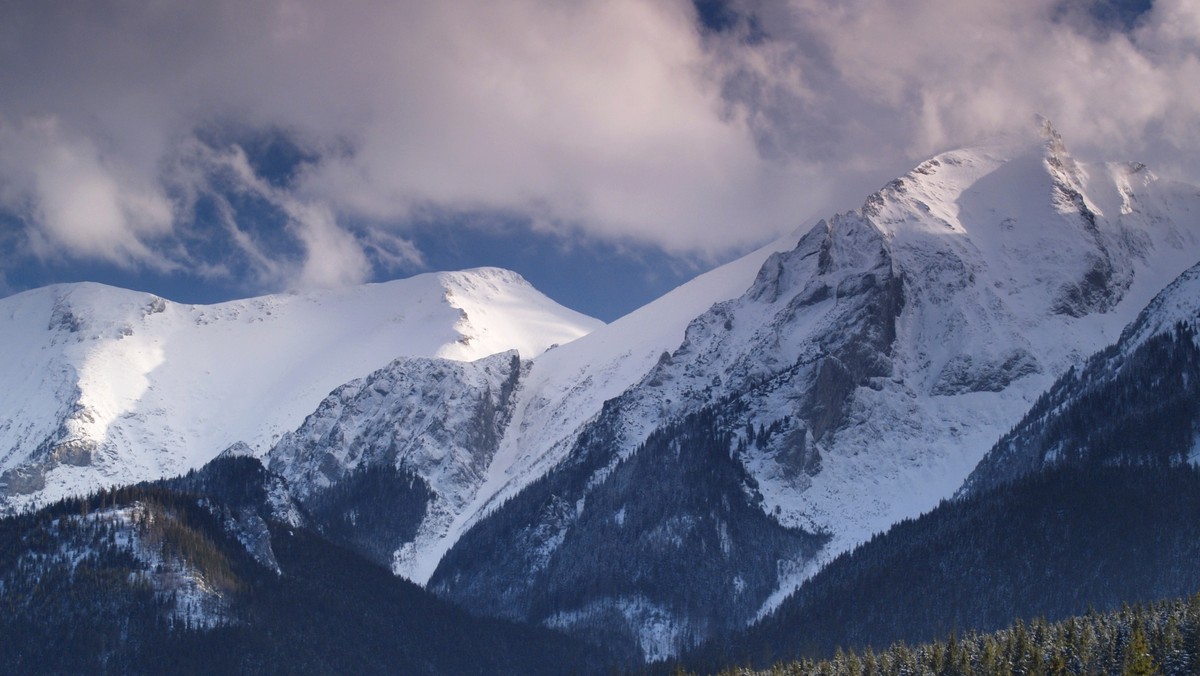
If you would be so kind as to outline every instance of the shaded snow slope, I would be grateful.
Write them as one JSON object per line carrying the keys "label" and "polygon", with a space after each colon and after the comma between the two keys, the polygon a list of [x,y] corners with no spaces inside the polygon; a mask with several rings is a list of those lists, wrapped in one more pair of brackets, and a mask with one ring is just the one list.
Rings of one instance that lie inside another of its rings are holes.
{"label": "shaded snow slope", "polygon": [[151,295],[87,283],[48,287],[0,299],[0,342],[8,358],[0,366],[0,499],[13,508],[99,487],[170,475],[199,466],[239,440],[261,455],[285,432],[296,428],[332,389],[403,356],[425,356],[467,361],[514,349],[527,359],[558,343],[567,343],[602,324],[555,304],[515,273],[492,267],[460,272],[427,274],[403,280],[345,289],[270,296],[207,306],[179,305]]}
{"label": "shaded snow slope", "polygon": [[[371,542],[371,549],[385,553],[395,572],[410,579],[428,546],[444,538],[451,523],[475,496],[511,415],[514,392],[523,372],[527,370],[514,350],[467,363],[433,358],[401,358],[364,378],[352,381],[332,392],[296,432],[286,434],[268,455],[270,468],[288,480],[298,498],[321,516],[328,496],[354,491],[346,500],[357,512],[384,511],[400,515],[406,508],[418,514],[415,528],[381,528],[367,517],[356,517],[339,526],[349,541]],[[384,474],[395,478],[381,490],[365,489],[364,472],[382,467],[398,472]]]}
{"label": "shaded snow slope", "polygon": [[1200,263],[1187,270],[1152,301],[1122,333],[1119,342],[1091,356],[1083,367],[1069,371],[1041,396],[1016,427],[1003,436],[973,470],[956,495],[965,496],[980,495],[1037,472],[1064,464],[1092,468],[1104,465],[1147,465],[1166,466],[1197,462],[1197,440],[1200,429],[1200,343],[1195,336],[1200,319]]}
{"label": "shaded snow slope", "polygon": [[1172,332],[1178,324],[1193,324],[1200,320],[1200,262],[1187,270],[1155,297],[1129,326],[1122,333],[1118,346],[1119,350],[1127,353],[1141,346],[1152,337]]}

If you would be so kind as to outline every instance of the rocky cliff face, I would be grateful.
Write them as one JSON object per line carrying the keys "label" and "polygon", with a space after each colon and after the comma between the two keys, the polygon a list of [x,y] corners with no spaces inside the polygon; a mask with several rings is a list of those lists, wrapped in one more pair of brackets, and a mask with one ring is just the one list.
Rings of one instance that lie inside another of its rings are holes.
{"label": "rocky cliff face", "polygon": [[[295,432],[286,434],[268,455],[269,469],[287,478],[298,498],[307,505],[327,530],[364,548],[407,578],[428,540],[443,537],[448,526],[474,496],[487,473],[498,444],[510,418],[515,392],[526,367],[514,350],[471,362],[418,358],[397,360],[383,369],[334,390]],[[396,521],[396,515],[407,513],[410,517]]]}

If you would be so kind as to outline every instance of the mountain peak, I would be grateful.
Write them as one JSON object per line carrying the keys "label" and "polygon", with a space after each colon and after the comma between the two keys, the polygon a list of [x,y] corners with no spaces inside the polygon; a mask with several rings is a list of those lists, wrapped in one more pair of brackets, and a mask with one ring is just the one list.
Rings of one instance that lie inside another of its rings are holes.
{"label": "mountain peak", "polygon": [[432,357],[469,361],[514,349],[526,360],[587,333],[602,323],[556,304],[515,273],[493,267],[453,273],[434,273],[378,284],[271,295],[210,305],[181,305],[152,295],[89,283],[54,286],[0,299],[0,342],[9,357],[0,367],[0,378],[7,386],[0,394],[0,508],[32,504],[109,485],[161,477],[197,467],[239,441],[260,455],[283,433],[296,428],[331,390],[402,357]]}
{"label": "mountain peak", "polygon": [[437,278],[444,291],[444,301],[461,314],[453,326],[459,337],[455,342],[444,346],[436,352],[436,356],[464,361],[473,361],[505,350],[516,349],[523,359],[532,359],[554,345],[569,342],[603,325],[600,321],[565,308],[543,294],[516,272],[498,267],[482,267],[456,272],[437,273]]}
{"label": "mountain peak", "polygon": [[459,282],[473,281],[493,283],[499,285],[532,286],[520,273],[509,269],[491,266],[482,266],[474,268],[437,273],[445,280],[453,280]]}
{"label": "mountain peak", "polygon": [[[1043,140],[1042,149],[1044,161],[1048,172],[1056,181],[1060,189],[1070,193],[1077,193],[1081,196],[1086,187],[1087,177],[1085,172],[1070,153],[1063,139],[1057,130],[1048,119],[1039,116],[1040,128],[1040,133]],[[1071,199],[1075,196],[1068,194],[1066,198]]]}

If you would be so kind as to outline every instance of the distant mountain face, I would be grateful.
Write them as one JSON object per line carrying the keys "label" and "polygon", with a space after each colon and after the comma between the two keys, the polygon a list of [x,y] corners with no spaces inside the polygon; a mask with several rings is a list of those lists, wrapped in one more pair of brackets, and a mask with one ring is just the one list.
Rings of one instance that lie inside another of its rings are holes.
{"label": "distant mountain face", "polygon": [[601,324],[551,302],[513,272],[487,268],[463,272],[431,274],[388,283],[341,290],[272,296],[209,306],[181,306],[154,296],[90,284],[54,286],[0,299],[0,341],[6,356],[0,372],[0,508],[18,508],[106,486],[166,476],[200,466],[231,445],[240,442],[262,455],[285,433],[295,429],[332,389],[407,355],[468,361],[511,349],[528,359],[554,344],[568,342]]}
{"label": "distant mountain face", "polygon": [[883,646],[898,640],[910,642],[1003,626],[1014,618],[1061,617],[1091,609],[1110,610],[1124,604],[1192,593],[1200,583],[1195,561],[1200,553],[1200,474],[1197,451],[1200,426],[1200,264],[1188,269],[1151,301],[1115,342],[1059,378],[981,460],[953,498],[916,520],[907,520],[829,564],[758,624],[732,637],[719,637],[689,658],[695,668],[714,668],[722,664],[790,659],[806,652],[830,655],[837,646]]}
{"label": "distant mountain face", "polygon": [[[930,160],[869,198],[862,209],[822,221],[791,248],[767,256],[744,292],[715,302],[689,322],[678,341],[641,369],[601,407],[549,378],[526,381],[495,459],[509,463],[491,472],[508,483],[487,485],[445,538],[453,545],[430,580],[431,589],[470,606],[593,635],[619,633],[646,657],[658,657],[745,621],[770,608],[829,559],[896,521],[928,510],[954,491],[997,438],[1012,426],[1053,379],[1111,340],[1170,279],[1200,258],[1200,199],[1195,188],[1164,184],[1139,165],[1084,165],[1073,160],[1050,128],[1034,148],[988,148],[951,152]],[[711,418],[745,478],[730,482],[685,481],[691,463],[712,454],[675,426],[701,413]],[[637,511],[643,531],[657,533],[636,558],[600,557],[593,579],[624,581],[585,587],[564,563],[604,547],[613,527]],[[564,373],[608,375],[620,369],[624,361],[599,362],[587,353],[602,341],[642,346],[619,322],[550,354]],[[707,543],[710,529],[725,562],[676,576],[669,562]],[[627,467],[665,445],[680,457],[676,464],[645,460],[644,489],[623,493]],[[738,601],[725,609],[688,607],[683,599],[718,589]],[[723,532],[766,532],[777,534],[743,541],[721,537]],[[524,442],[519,456],[505,452],[516,439]],[[554,419],[567,411],[576,430]],[[559,597],[551,589],[587,590]]]}
{"label": "distant mountain face", "polygon": [[[408,357],[335,390],[295,432],[286,434],[268,455],[271,468],[289,480],[298,498],[308,505],[332,536],[346,538],[407,578],[415,577],[411,568],[421,562],[411,557],[424,553],[427,543],[443,537],[454,518],[460,515],[486,477],[500,439],[510,419],[517,387],[528,366],[514,350],[470,362]],[[412,514],[404,527],[393,518],[381,523],[382,515]]]}

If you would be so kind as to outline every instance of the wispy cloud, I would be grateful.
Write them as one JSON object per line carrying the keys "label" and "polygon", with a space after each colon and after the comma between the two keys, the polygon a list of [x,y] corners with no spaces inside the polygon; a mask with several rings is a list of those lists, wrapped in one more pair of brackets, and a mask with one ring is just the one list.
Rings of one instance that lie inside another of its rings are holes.
{"label": "wispy cloud", "polygon": [[[374,243],[381,238],[368,234],[361,240],[350,231],[338,225],[335,215],[327,204],[308,199],[266,180],[253,169],[244,151],[236,145],[224,150],[215,149],[194,140],[187,145],[189,152],[182,161],[192,168],[191,180],[183,182],[192,191],[202,190],[217,207],[219,217],[233,244],[245,260],[247,272],[265,284],[292,288],[327,287],[361,283],[370,277],[372,269],[367,250],[375,251],[382,245]],[[250,195],[271,211],[283,215],[282,229],[299,243],[302,255],[295,260],[280,259],[266,252],[259,241],[237,223],[235,211],[222,191],[204,182],[226,180],[228,191]],[[395,236],[384,240],[392,245],[390,264],[419,262],[419,258],[402,261]]]}
{"label": "wispy cloud", "polygon": [[102,154],[91,139],[63,130],[55,116],[25,119],[15,126],[0,119],[0,203],[32,225],[27,239],[33,255],[47,259],[64,254],[86,258],[101,259],[126,267],[141,265],[162,269],[172,265],[153,252],[154,240],[169,235],[173,218],[172,207],[152,177],[141,176]]}

